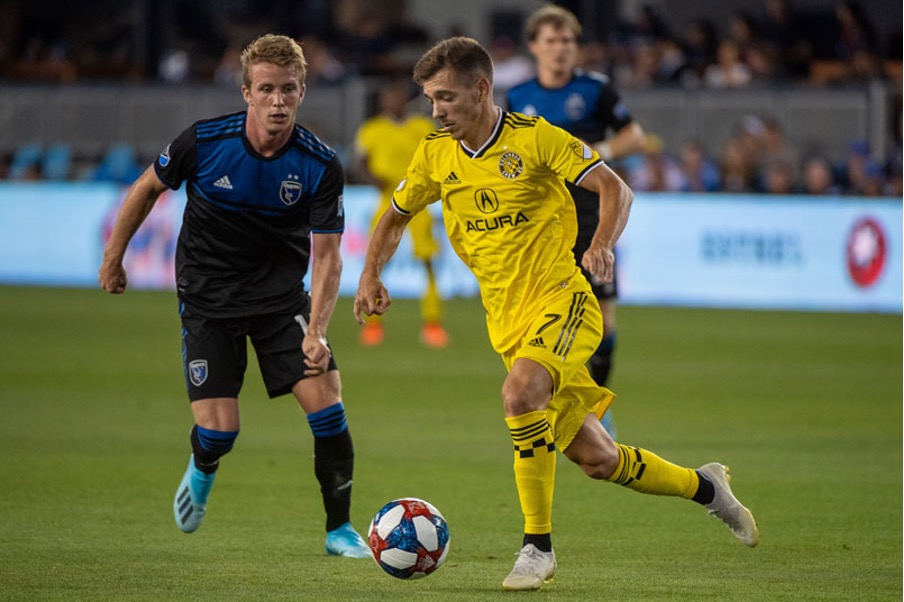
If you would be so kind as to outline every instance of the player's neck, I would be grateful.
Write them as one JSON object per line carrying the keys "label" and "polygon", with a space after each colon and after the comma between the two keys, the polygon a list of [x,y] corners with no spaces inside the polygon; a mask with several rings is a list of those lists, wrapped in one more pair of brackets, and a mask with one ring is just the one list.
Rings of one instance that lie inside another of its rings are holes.
{"label": "player's neck", "polygon": [[478,150],[487,142],[494,131],[500,115],[500,109],[490,101],[486,106],[481,117],[476,121],[474,130],[462,140],[466,147],[474,151]]}
{"label": "player's neck", "polygon": [[253,149],[259,154],[265,157],[271,156],[285,146],[292,134],[293,128],[288,128],[275,133],[270,133],[263,129],[252,127],[250,125],[246,129],[246,136]]}
{"label": "player's neck", "polygon": [[537,72],[537,80],[545,88],[555,89],[563,87],[570,81],[573,76],[573,69],[559,69],[539,68]]}

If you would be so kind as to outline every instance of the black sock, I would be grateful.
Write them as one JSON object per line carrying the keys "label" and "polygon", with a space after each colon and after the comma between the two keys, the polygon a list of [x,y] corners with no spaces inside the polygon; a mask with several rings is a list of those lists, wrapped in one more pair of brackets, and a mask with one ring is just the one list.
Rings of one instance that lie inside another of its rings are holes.
{"label": "black sock", "polygon": [[705,505],[711,503],[714,498],[714,487],[711,481],[710,481],[703,475],[699,471],[695,471],[699,478],[699,483],[698,490],[692,498],[692,500],[700,504]]}
{"label": "black sock", "polygon": [[524,534],[522,547],[529,544],[533,544],[536,548],[542,552],[552,552],[551,534],[547,533],[545,534]]}
{"label": "black sock", "polygon": [[601,386],[606,386],[610,372],[612,368],[614,350],[616,339],[616,333],[614,331],[606,333],[597,349],[589,360],[591,375],[594,381]]}
{"label": "black sock", "polygon": [[331,531],[349,521],[354,455],[352,440],[349,432],[346,428],[341,434],[328,437],[315,437],[314,442],[315,464],[315,474],[320,484],[326,516],[326,530]]}

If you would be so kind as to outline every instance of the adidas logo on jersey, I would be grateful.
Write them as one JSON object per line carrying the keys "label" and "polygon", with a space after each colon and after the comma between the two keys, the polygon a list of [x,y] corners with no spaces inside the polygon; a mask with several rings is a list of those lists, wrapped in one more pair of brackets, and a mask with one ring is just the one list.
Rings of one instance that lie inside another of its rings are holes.
{"label": "adidas logo on jersey", "polygon": [[542,337],[538,336],[528,342],[529,347],[530,346],[543,348],[547,347]]}
{"label": "adidas logo on jersey", "polygon": [[457,176],[453,170],[443,181],[442,184],[447,185],[457,184],[461,184],[460,180]]}
{"label": "adidas logo on jersey", "polygon": [[213,186],[229,190],[232,190],[233,188],[228,176],[224,175],[213,183]]}

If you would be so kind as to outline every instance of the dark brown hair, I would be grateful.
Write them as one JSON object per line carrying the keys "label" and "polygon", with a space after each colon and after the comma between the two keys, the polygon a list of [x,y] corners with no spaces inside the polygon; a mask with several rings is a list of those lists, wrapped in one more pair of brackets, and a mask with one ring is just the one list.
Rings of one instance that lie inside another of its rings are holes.
{"label": "dark brown hair", "polygon": [[485,78],[492,83],[493,77],[493,66],[489,53],[473,38],[459,36],[446,39],[437,43],[420,58],[413,69],[413,80],[421,86],[440,71],[447,68],[454,70],[458,76],[473,80]]}

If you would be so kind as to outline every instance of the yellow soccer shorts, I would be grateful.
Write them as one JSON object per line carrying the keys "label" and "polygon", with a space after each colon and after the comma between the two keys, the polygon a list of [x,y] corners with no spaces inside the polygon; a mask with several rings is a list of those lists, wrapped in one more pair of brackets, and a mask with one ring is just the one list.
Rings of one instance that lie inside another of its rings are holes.
{"label": "yellow soccer shorts", "polygon": [[602,318],[598,303],[588,288],[576,291],[569,286],[538,311],[520,343],[502,355],[506,367],[509,371],[517,358],[531,359],[546,368],[553,380],[553,396],[547,409],[547,420],[551,427],[558,450],[566,450],[582,426],[588,413],[594,413],[600,419],[616,397],[609,389],[597,385],[590,375],[586,363],[597,348],[602,337]]}

